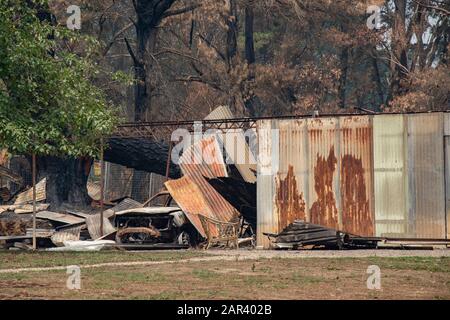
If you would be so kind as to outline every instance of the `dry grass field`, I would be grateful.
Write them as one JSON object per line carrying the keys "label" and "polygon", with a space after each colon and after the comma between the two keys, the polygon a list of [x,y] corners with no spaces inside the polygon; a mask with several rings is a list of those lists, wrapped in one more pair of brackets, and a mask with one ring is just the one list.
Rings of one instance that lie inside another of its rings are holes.
{"label": "dry grass field", "polygon": [[[20,253],[0,252],[0,299],[450,299],[450,256],[394,257],[333,257],[307,257],[289,254],[262,256],[251,254],[244,258],[227,254],[221,255],[217,253],[213,255],[197,251],[187,251],[171,252],[112,252],[90,253]],[[70,265],[79,265],[81,269],[81,290],[68,290],[66,284],[68,276],[64,267]],[[367,268],[371,265],[378,265],[381,271],[381,290],[367,290]]]}

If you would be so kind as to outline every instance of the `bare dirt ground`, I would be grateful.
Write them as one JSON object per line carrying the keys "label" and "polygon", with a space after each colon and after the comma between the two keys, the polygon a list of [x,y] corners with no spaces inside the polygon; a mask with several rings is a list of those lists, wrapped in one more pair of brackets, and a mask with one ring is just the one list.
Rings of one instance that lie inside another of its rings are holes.
{"label": "bare dirt ground", "polygon": [[[382,250],[358,251],[231,251],[126,252],[76,253],[20,253],[0,252],[0,299],[450,299],[450,250],[416,251]],[[67,279],[66,265],[81,265],[81,290],[68,290],[66,284]],[[381,290],[367,290],[367,267],[375,264],[381,269]]]}

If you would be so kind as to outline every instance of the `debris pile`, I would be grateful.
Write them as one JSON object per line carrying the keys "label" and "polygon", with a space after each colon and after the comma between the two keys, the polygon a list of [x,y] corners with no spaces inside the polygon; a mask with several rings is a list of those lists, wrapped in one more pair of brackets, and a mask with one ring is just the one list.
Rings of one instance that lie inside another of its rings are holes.
{"label": "debris pile", "polygon": [[328,248],[333,247],[339,247],[343,245],[344,241],[344,235],[338,231],[318,225],[307,223],[303,221],[295,221],[278,234],[264,234],[267,236],[274,239],[273,243],[276,248],[283,249],[296,249],[310,245],[320,245]]}
{"label": "debris pile", "polygon": [[[174,247],[186,247],[191,243],[186,243],[186,237],[180,237],[183,241],[176,243],[181,232],[176,228],[183,229],[183,233],[189,229],[183,225],[188,223],[179,207],[145,207],[140,203],[129,198],[122,199],[118,201],[111,201],[109,206],[103,212],[93,209],[88,212],[80,212],[71,210],[51,211],[51,204],[42,203],[46,200],[46,182],[44,178],[37,186],[38,202],[36,209],[36,236],[38,248],[46,249],[54,251],[66,251],[99,250],[105,247],[123,244],[130,245],[152,245],[156,248],[159,243],[167,244],[172,243]],[[14,203],[0,206],[0,243],[5,248],[13,250],[26,250],[32,248],[33,238],[33,206],[29,203],[32,202],[31,188],[15,197]],[[157,197],[170,195],[167,193],[160,193]]]}
{"label": "debris pile", "polygon": [[[108,201],[103,212],[96,208],[95,199],[91,209],[84,212],[66,209],[52,211],[52,205],[46,202],[46,181],[42,180],[38,185],[36,212],[36,242],[38,249],[53,251],[93,251],[108,248],[118,248],[134,250],[151,249],[173,249],[195,247],[209,248],[213,243],[219,247],[227,247],[243,245],[254,245],[253,229],[236,208],[250,205],[238,201],[239,205],[233,206],[202,177],[190,178],[186,176],[180,179],[166,182],[167,189],[159,193],[143,204],[130,198]],[[33,212],[32,197],[29,189],[15,196],[11,203],[0,206],[0,246],[10,250],[31,250],[33,242]],[[232,217],[234,227],[232,236],[230,233],[228,217]],[[235,239],[233,243],[221,241],[226,236]],[[225,192],[218,188],[228,198],[232,197],[229,190]],[[158,206],[152,206],[153,203],[163,204]],[[199,217],[206,217],[203,222]]]}
{"label": "debris pile", "polygon": [[[143,204],[130,198],[116,200],[104,201],[103,209],[99,209],[101,190],[98,184],[89,181],[87,185],[88,194],[93,200],[92,208],[82,211],[54,208],[51,203],[46,203],[46,179],[41,180],[36,186],[36,196],[37,206],[33,208],[33,189],[29,188],[14,195],[6,188],[0,189],[0,196],[3,202],[0,206],[0,245],[10,250],[27,250],[33,247],[33,213],[35,209],[37,225],[35,232],[38,248],[55,251],[99,250],[112,247],[130,249],[209,247],[235,247],[255,245],[256,217],[256,163],[242,131],[223,128],[222,134],[206,135],[183,151],[179,165],[182,175],[180,179],[166,181],[165,189]],[[219,107],[208,118],[230,119],[234,117],[228,107]],[[19,183],[21,178],[5,167],[1,167],[0,174]],[[236,148],[245,155],[249,163],[243,164],[237,157]]]}
{"label": "debris pile", "polygon": [[339,249],[376,248],[378,240],[377,239],[363,238],[355,236],[332,229],[298,220],[288,226],[278,234],[263,233],[272,240],[273,248],[280,249],[300,249],[305,248],[309,249],[314,248]]}

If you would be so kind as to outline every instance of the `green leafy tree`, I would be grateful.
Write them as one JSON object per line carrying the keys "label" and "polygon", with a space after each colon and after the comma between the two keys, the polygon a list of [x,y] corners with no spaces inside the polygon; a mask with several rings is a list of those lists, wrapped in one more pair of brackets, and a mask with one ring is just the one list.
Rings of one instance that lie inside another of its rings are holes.
{"label": "green leafy tree", "polygon": [[[7,148],[11,153],[28,155],[34,153],[38,155],[39,178],[46,176],[48,180],[47,195],[57,206],[63,202],[82,203],[87,202],[86,184],[90,159],[98,155],[101,137],[110,133],[113,129],[117,120],[114,109],[109,104],[102,90],[93,84],[100,71],[95,62],[97,43],[89,37],[84,37],[63,27],[54,25],[50,19],[42,17],[47,11],[47,0],[0,0],[0,147]],[[82,48],[74,52],[73,47]]]}

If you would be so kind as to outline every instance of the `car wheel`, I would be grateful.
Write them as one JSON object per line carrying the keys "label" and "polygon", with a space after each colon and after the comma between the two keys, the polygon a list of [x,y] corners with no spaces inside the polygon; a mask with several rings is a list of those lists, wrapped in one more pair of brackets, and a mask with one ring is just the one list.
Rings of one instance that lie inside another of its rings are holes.
{"label": "car wheel", "polygon": [[180,245],[186,245],[190,246],[191,244],[191,239],[189,233],[187,231],[183,231],[178,235],[177,242]]}

